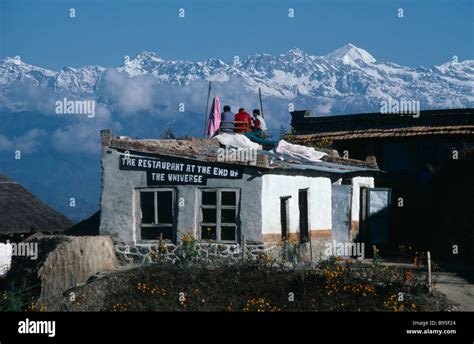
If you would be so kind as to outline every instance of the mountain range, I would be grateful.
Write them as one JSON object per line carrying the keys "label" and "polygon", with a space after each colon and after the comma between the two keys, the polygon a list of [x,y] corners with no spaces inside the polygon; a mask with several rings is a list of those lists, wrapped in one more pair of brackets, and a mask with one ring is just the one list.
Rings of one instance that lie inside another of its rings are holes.
{"label": "mountain range", "polygon": [[126,58],[120,67],[106,68],[98,66],[87,66],[80,68],[65,67],[58,71],[53,71],[22,62],[20,58],[6,58],[0,61],[0,93],[4,98],[2,104],[5,110],[18,111],[29,107],[25,104],[7,99],[9,92],[22,86],[31,86],[52,91],[59,94],[67,94],[73,97],[92,97],[106,102],[102,92],[107,86],[104,77],[107,73],[116,72],[131,79],[152,77],[152,83],[159,85],[187,86],[199,81],[211,81],[223,85],[235,79],[240,88],[231,92],[247,91],[255,94],[260,86],[265,97],[303,102],[320,114],[362,112],[378,110],[380,101],[389,98],[419,100],[423,109],[473,106],[474,102],[474,60],[452,61],[429,68],[423,67],[411,68],[384,61],[378,61],[368,52],[351,44],[348,44],[324,56],[312,56],[299,49],[292,49],[282,55],[256,54],[243,59],[237,58],[227,63],[214,57],[201,62],[165,60],[151,52],[141,52],[132,59]]}
{"label": "mountain range", "polygon": [[[19,56],[0,59],[0,174],[9,175],[51,206],[76,222],[97,211],[100,194],[100,152],[99,129],[112,128],[115,134],[137,137],[160,137],[164,127],[172,127],[176,134],[202,135],[208,86],[208,81],[212,81],[212,95],[220,96],[221,104],[230,104],[234,110],[240,107],[251,109],[258,107],[258,88],[262,90],[264,110],[268,127],[275,134],[282,124],[287,127],[290,120],[288,112],[291,108],[312,110],[313,115],[344,114],[380,111],[381,103],[390,99],[419,101],[422,109],[474,107],[474,60],[450,61],[438,66],[413,68],[378,60],[368,52],[350,43],[324,56],[309,55],[299,49],[292,49],[280,55],[256,54],[242,58],[236,57],[226,62],[214,57],[202,62],[167,60],[152,52],[142,52],[131,58],[126,57],[120,67],[87,66],[79,68],[66,67],[55,71],[26,63]],[[75,100],[95,100],[95,117],[56,113],[55,103],[65,98]],[[21,154],[20,160],[16,155],[19,150]]]}

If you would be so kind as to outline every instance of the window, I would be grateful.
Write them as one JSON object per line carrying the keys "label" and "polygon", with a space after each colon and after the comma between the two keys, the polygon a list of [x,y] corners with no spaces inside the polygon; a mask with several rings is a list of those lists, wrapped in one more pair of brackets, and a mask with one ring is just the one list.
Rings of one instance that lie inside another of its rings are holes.
{"label": "window", "polygon": [[200,221],[201,239],[205,240],[224,241],[233,242],[237,241],[237,230],[238,191],[231,189],[201,189]]}
{"label": "window", "polygon": [[139,191],[140,213],[140,234],[139,236],[140,240],[157,240],[161,238],[174,241],[174,189],[145,189]]}

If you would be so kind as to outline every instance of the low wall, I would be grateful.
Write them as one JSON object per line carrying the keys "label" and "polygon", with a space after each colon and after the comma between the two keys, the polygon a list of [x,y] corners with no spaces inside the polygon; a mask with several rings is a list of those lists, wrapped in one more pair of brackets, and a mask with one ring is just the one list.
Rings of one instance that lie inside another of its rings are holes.
{"label": "low wall", "polygon": [[163,260],[174,262],[184,259],[189,258],[189,256],[197,260],[226,260],[232,262],[237,262],[243,260],[245,250],[245,258],[255,260],[266,255],[273,256],[278,249],[278,244],[268,243],[246,243],[244,252],[240,244],[228,244],[208,242],[196,242],[192,247],[188,248],[168,242],[148,244],[137,244],[133,246],[128,245],[122,242],[115,242],[115,251],[121,263],[125,265],[130,264],[135,264],[139,265],[156,262]]}
{"label": "low wall", "polygon": [[273,259],[279,262],[289,261],[294,263],[303,262],[315,262],[326,258],[324,253],[326,248],[326,243],[330,241],[330,237],[314,237],[311,241],[303,244],[292,242],[267,242],[263,243],[255,242],[246,242],[244,250],[240,244],[233,244],[209,242],[196,242],[192,246],[180,245],[176,245],[170,242],[138,244],[131,246],[123,242],[115,242],[115,251],[119,260],[122,265],[138,265],[149,264],[161,261],[166,261],[177,262],[186,258],[190,258],[196,261],[208,262],[217,260],[221,262],[236,263],[245,261],[269,260]]}

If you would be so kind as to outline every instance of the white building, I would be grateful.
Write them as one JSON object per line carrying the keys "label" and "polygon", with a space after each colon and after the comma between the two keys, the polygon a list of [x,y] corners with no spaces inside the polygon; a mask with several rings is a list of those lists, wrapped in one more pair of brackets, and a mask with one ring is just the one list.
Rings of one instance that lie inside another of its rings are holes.
{"label": "white building", "polygon": [[159,238],[176,244],[181,238],[181,231],[189,232],[200,241],[231,245],[240,243],[243,237],[246,243],[261,245],[281,242],[287,240],[311,247],[316,255],[326,241],[336,240],[346,242],[353,240],[358,232],[360,217],[364,212],[360,210],[360,188],[374,188],[373,174],[379,172],[375,161],[360,161],[344,159],[333,155],[327,155],[320,161],[308,161],[294,156],[290,157],[263,150],[257,152],[253,161],[217,161],[221,147],[217,139],[166,140],[138,140],[125,137],[113,137],[110,130],[105,130],[101,132],[102,146],[102,185],[100,233],[131,247],[138,247],[155,243]]}

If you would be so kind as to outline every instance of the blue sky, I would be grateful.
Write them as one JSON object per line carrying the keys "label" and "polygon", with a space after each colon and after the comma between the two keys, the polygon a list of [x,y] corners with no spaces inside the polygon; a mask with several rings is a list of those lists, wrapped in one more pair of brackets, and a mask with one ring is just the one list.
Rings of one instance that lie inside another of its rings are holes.
{"label": "blue sky", "polygon": [[[285,1],[271,0],[252,1],[242,0],[229,1],[217,0],[94,0],[0,0],[0,57],[20,55],[25,62],[57,70],[66,65],[76,67],[94,64],[105,66],[117,66],[122,64],[124,55],[132,57],[144,50],[156,52],[165,59],[203,60],[213,56],[229,62],[235,54],[242,57],[259,52],[280,54],[295,46],[313,55],[323,55],[349,42],[367,50],[377,59],[389,61],[408,66],[430,66],[446,62],[456,54],[460,60],[474,59],[474,0],[410,0],[406,1],[378,0]],[[178,17],[179,7],[186,9],[186,16],[183,20]],[[404,8],[404,18],[397,18],[397,8]],[[72,6],[76,11],[76,18],[69,18],[69,10]],[[288,10],[291,6],[295,11],[295,18],[288,18]]]}

